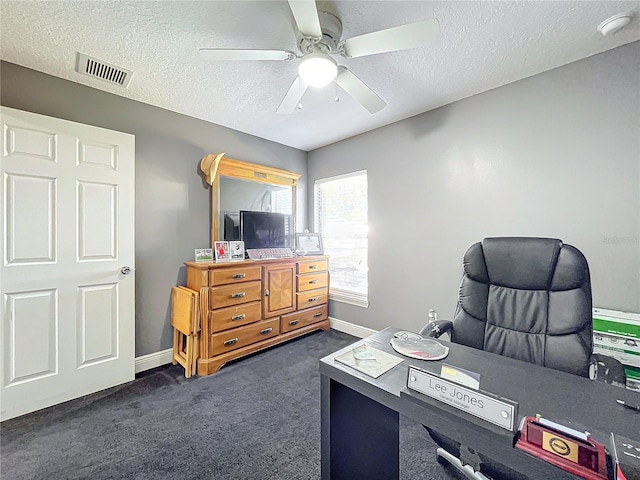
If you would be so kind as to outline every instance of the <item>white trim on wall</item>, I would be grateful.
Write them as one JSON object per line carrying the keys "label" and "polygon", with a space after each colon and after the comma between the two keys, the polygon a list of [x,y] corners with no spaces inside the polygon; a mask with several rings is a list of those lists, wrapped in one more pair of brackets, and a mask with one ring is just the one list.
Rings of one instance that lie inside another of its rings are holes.
{"label": "white trim on wall", "polygon": [[331,328],[339,331],[353,335],[360,338],[364,338],[377,333],[377,331],[366,327],[364,327],[351,323],[331,317],[329,317],[330,323]]}
{"label": "white trim on wall", "polygon": [[161,366],[172,363],[173,348],[168,349],[145,355],[135,358],[135,374]]}

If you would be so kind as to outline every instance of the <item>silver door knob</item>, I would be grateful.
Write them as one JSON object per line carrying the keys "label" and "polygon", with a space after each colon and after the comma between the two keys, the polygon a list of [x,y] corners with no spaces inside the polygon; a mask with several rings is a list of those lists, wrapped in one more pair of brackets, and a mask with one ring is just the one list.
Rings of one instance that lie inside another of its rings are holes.
{"label": "silver door knob", "polygon": [[122,270],[120,270],[123,275],[129,275],[131,272],[131,268],[129,266],[125,266],[120,269]]}

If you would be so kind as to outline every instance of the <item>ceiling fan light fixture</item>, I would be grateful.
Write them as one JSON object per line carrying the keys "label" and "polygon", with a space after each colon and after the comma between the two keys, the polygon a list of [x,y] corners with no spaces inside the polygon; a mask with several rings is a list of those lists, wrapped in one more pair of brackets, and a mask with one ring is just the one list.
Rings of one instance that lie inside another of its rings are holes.
{"label": "ceiling fan light fixture", "polygon": [[316,88],[320,88],[326,86],[334,80],[337,74],[337,64],[329,55],[322,53],[313,53],[304,56],[298,68],[298,73],[301,79],[310,86]]}

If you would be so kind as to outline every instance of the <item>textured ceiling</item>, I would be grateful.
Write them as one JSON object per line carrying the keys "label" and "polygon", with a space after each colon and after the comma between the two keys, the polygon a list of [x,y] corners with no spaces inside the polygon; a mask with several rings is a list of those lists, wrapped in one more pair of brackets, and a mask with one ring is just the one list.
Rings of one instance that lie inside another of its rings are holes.
{"label": "textured ceiling", "polygon": [[[308,151],[502,85],[620,46],[640,39],[640,4],[636,1],[503,1],[499,2],[461,1],[350,1],[318,2],[319,8],[335,13],[343,22],[343,39],[432,17],[440,22],[441,39],[435,46],[351,59],[336,57],[388,103],[385,109],[373,115],[333,85],[319,90],[309,89],[303,98],[304,108],[289,115],[276,115],[276,109],[297,74],[297,61],[209,62],[200,57],[199,48],[245,48],[297,50],[293,29],[293,18],[287,1],[109,1],[55,2],[2,0],[0,8],[0,54],[2,59],[75,82],[174,111]],[[134,72],[131,83],[126,89],[74,72],[77,51]],[[633,12],[632,24],[615,35],[606,38],[596,31],[599,23],[613,14]],[[337,91],[340,101],[333,101]]]}

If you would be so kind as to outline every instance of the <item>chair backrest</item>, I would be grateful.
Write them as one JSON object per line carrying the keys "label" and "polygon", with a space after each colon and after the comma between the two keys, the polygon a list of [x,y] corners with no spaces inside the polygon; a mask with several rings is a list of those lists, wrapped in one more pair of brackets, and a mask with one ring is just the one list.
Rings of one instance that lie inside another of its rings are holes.
{"label": "chair backrest", "polygon": [[588,376],[590,356],[593,348],[592,329],[592,304],[589,268],[585,257],[578,249],[559,240],[550,238],[504,237],[486,239],[471,246],[464,255],[464,269],[451,338],[454,342],[578,375]]}

